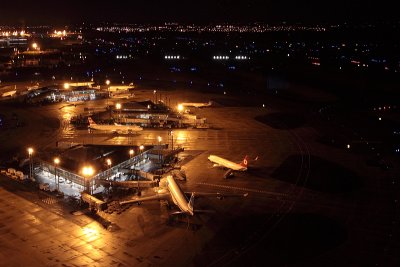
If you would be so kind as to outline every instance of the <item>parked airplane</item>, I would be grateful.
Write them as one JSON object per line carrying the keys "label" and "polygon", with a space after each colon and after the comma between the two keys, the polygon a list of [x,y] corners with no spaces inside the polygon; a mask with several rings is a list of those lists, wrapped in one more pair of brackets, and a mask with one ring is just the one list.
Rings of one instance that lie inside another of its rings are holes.
{"label": "parked airplane", "polygon": [[11,90],[13,91],[8,91],[3,93],[2,96],[3,97],[12,97],[16,95],[17,91],[15,90]]}
{"label": "parked airplane", "polygon": [[97,124],[93,121],[91,117],[88,117],[89,125],[89,129],[91,129],[103,131],[107,131],[115,133],[130,133],[139,132],[143,130],[143,128],[139,126],[135,125],[119,125],[121,124],[107,125],[103,124],[101,125]]}
{"label": "parked airplane", "polygon": [[210,155],[208,158],[210,161],[214,163],[218,166],[222,166],[229,169],[236,171],[245,171],[247,170],[248,162],[248,158],[247,154],[246,156],[241,163],[236,163],[220,157],[215,155]]}
{"label": "parked airplane", "polygon": [[134,97],[136,96],[132,93],[124,93],[120,94],[112,94],[110,97],[114,99],[129,99]]}
{"label": "parked airplane", "polygon": [[[153,200],[168,200],[172,199],[173,203],[181,210],[170,214],[173,215],[178,215],[183,214],[192,216],[198,213],[209,213],[213,211],[207,210],[198,210],[194,209],[194,202],[195,198],[200,197],[216,197],[220,199],[227,197],[246,197],[249,193],[241,194],[232,194],[210,193],[205,193],[193,192],[185,193],[176,182],[172,176],[167,176],[166,180],[167,190],[161,191],[156,195],[147,197],[143,197],[125,201],[120,202],[120,206],[121,205],[136,203],[140,204],[141,202]],[[190,195],[190,198],[187,196]]]}
{"label": "parked airplane", "polygon": [[180,104],[184,107],[195,107],[197,108],[208,107],[212,105],[212,101],[207,102],[209,103],[182,103]]}

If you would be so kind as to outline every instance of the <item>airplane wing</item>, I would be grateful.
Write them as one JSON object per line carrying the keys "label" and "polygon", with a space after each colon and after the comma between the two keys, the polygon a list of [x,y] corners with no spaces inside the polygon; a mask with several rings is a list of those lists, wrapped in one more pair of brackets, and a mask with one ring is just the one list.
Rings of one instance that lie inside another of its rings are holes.
{"label": "airplane wing", "polygon": [[[199,214],[199,213],[208,214],[213,214],[217,212],[213,210],[194,210],[194,213]],[[171,216],[180,215],[185,215],[186,213],[182,211],[178,211],[170,213]]]}
{"label": "airplane wing", "polygon": [[[228,197],[247,197],[248,195],[248,193],[241,194],[227,193],[221,193],[215,192],[217,193],[199,192],[194,192],[194,196],[197,198],[202,197],[215,197],[219,199],[222,199]],[[192,192],[185,192],[186,195],[191,196],[192,194]]]}
{"label": "airplane wing", "polygon": [[170,193],[162,193],[158,194],[146,197],[140,197],[133,199],[119,202],[120,205],[130,204],[134,204],[135,203],[140,204],[141,202],[157,200],[164,200],[170,198]]}

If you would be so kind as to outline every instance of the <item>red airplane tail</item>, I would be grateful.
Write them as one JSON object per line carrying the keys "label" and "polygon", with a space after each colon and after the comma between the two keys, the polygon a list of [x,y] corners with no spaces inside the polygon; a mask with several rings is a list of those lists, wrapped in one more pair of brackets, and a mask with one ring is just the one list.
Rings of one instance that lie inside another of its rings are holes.
{"label": "red airplane tail", "polygon": [[242,166],[247,168],[248,166],[248,156],[247,154],[240,164]]}

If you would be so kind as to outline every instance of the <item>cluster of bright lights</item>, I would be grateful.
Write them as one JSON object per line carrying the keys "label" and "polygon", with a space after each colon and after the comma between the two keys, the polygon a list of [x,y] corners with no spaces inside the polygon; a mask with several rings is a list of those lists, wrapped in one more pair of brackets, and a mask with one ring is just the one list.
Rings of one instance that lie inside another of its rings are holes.
{"label": "cluster of bright lights", "polygon": [[166,55],[164,58],[167,59],[180,59],[180,56],[179,55],[175,56]]}
{"label": "cluster of bright lights", "polygon": [[238,60],[245,60],[250,59],[250,57],[244,56],[235,56],[235,59]]}
{"label": "cluster of bright lights", "polygon": [[213,59],[216,60],[228,60],[229,58],[229,56],[213,56]]}
{"label": "cluster of bright lights", "polygon": [[161,25],[155,25],[153,26],[136,24],[138,25],[118,25],[103,27],[97,27],[94,29],[98,31],[109,32],[119,32],[117,33],[126,32],[250,32],[254,33],[273,32],[279,32],[284,31],[288,32],[297,31],[316,31],[318,32],[327,30],[326,28],[321,26],[284,25],[268,25],[256,23],[257,24],[246,24],[242,25],[226,24],[197,25],[194,24],[184,25],[173,23],[168,23]]}
{"label": "cluster of bright lights", "polygon": [[4,37],[13,36],[24,36],[26,35],[25,31],[1,31],[0,34],[0,36],[6,36]]}
{"label": "cluster of bright lights", "polygon": [[398,107],[394,105],[394,106],[389,105],[387,106],[380,107],[376,107],[375,106],[374,111],[378,110],[381,111],[381,110],[386,111],[393,109],[395,109]]}
{"label": "cluster of bright lights", "polygon": [[66,30],[60,31],[55,30],[53,33],[54,34],[49,35],[52,37],[63,37],[67,36],[67,34]]}
{"label": "cluster of bright lights", "polygon": [[127,56],[129,55],[118,55],[117,54],[116,59],[127,59],[133,57],[131,55]]}

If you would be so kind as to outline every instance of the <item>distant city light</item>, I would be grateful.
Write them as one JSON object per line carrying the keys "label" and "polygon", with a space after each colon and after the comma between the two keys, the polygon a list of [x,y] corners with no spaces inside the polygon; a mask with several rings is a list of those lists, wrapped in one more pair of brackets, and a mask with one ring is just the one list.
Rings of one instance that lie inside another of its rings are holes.
{"label": "distant city light", "polygon": [[241,55],[235,56],[235,59],[238,60],[245,60],[250,59],[250,57]]}
{"label": "distant city light", "polygon": [[182,57],[179,55],[165,55],[164,58],[165,59],[169,60],[173,59],[177,60],[175,59],[179,59]]}
{"label": "distant city light", "polygon": [[227,56],[223,55],[225,56],[213,56],[213,59],[216,60],[229,60],[229,58],[231,57]]}

